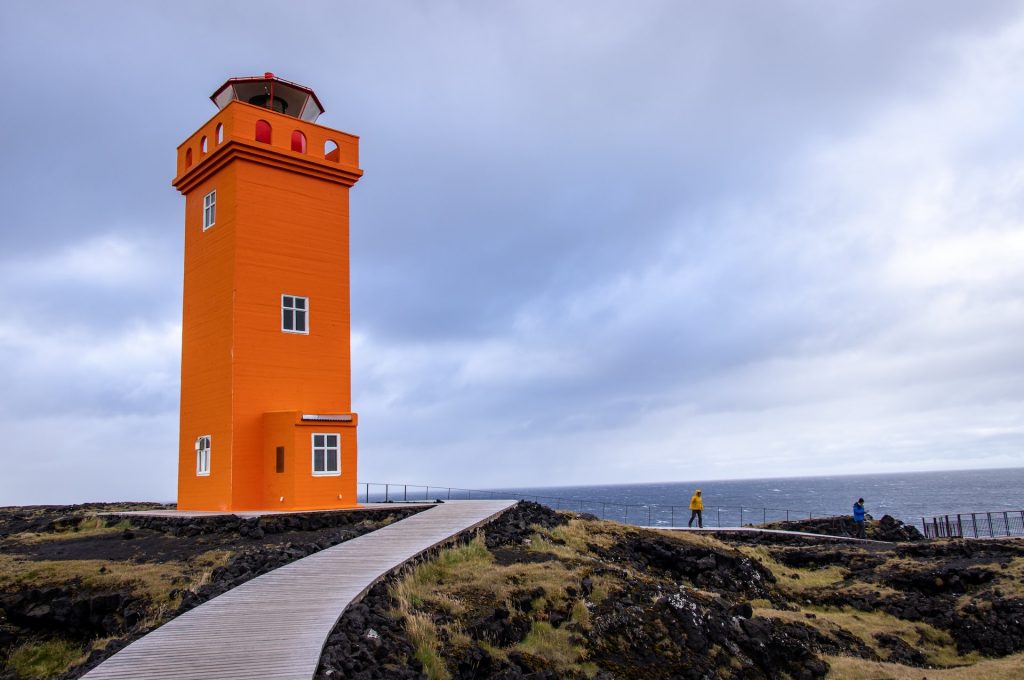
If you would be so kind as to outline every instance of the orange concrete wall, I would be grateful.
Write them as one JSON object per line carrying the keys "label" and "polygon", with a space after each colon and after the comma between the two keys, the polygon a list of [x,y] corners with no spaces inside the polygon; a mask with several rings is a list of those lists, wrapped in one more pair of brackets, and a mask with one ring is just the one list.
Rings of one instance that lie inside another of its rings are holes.
{"label": "orange concrete wall", "polygon": [[[344,413],[350,411],[349,291],[347,187],[255,163],[239,162],[237,166],[237,207],[239,224],[245,224],[245,235],[237,241],[235,253],[234,390],[234,439],[237,466],[234,473],[233,506],[254,509],[262,504],[259,456],[262,414],[267,411],[302,410],[312,413]],[[309,298],[308,335],[281,332],[281,297],[285,293]]]}
{"label": "orange concrete wall", "polygon": [[[295,423],[300,412],[337,414],[350,412],[348,187],[358,179],[358,138],[243,103],[234,102],[216,115],[178,148],[178,176],[174,182],[186,195],[186,235],[179,474],[179,506],[183,509],[279,509],[281,495],[289,509],[328,508],[355,504],[357,442],[354,423]],[[342,476],[313,478],[308,426],[320,425],[316,431],[342,434]],[[309,335],[281,331],[281,294],[309,298]],[[195,437],[212,435],[211,476],[195,476]],[[202,198],[214,187],[217,191],[216,226],[202,232]],[[275,445],[268,437],[288,440],[286,474],[274,472]],[[255,142],[255,123],[260,119],[270,121],[274,135],[270,145]],[[291,131],[300,128],[307,137],[307,154],[290,151]],[[323,158],[323,141],[334,139],[340,147],[329,161]],[[223,125],[224,142],[216,144],[216,126]],[[292,412],[289,435],[284,416],[274,412]],[[192,165],[184,164],[186,149],[192,149]],[[202,153],[199,144],[207,136],[207,153]]]}
{"label": "orange concrete wall", "polygon": [[[262,418],[263,444],[263,508],[286,510],[308,510],[355,506],[357,502],[357,417],[351,423],[335,422],[310,422],[301,420],[302,412],[277,412],[264,414]],[[312,436],[314,434],[332,433],[340,435],[340,476],[313,476],[312,471]],[[276,446],[285,446],[285,472],[276,473]]]}
{"label": "orange concrete wall", "polygon": [[[236,100],[216,114],[177,148],[177,177],[181,176],[190,171],[214,154],[218,147],[234,139],[249,141],[255,141],[255,125],[258,120],[265,120],[271,123],[273,135],[269,147],[279,152],[298,158],[306,157],[324,159],[326,142],[331,141],[338,145],[337,153],[331,155],[331,162],[353,168],[359,168],[358,137],[352,134],[274,113],[264,108],[241,102]],[[301,131],[307,138],[307,154],[291,151],[291,133],[294,129]],[[223,125],[223,142],[217,144],[217,125]],[[186,154],[190,149],[192,153],[192,166],[186,166]],[[202,152],[202,137],[207,139],[207,152]]]}
{"label": "orange concrete wall", "polygon": [[[297,470],[294,458],[296,454],[295,429],[296,411],[263,413],[262,422],[262,459],[260,463],[262,471],[262,496],[266,509],[289,509],[295,498],[295,478]],[[285,446],[285,468],[283,473],[276,473],[276,446]]]}
{"label": "orange concrete wall", "polygon": [[[219,175],[200,184],[186,196],[181,382],[182,388],[179,445],[179,483],[178,504],[181,509],[228,509],[232,474],[231,393],[232,315],[236,219],[231,208],[235,195],[235,168],[227,167]],[[202,477],[196,475],[195,439],[207,433],[211,436],[210,476]],[[216,224],[204,232],[202,226],[203,198],[212,189],[217,190]]]}

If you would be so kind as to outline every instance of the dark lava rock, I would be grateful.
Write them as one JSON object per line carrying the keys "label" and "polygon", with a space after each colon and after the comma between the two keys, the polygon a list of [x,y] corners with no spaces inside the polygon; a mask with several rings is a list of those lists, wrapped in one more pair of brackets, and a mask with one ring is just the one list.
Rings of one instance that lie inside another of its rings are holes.
{"label": "dark lava rock", "polygon": [[874,636],[881,646],[889,652],[887,661],[907,665],[920,667],[926,665],[927,659],[923,653],[908,644],[902,639],[896,636],[885,633],[879,633]]}
{"label": "dark lava rock", "polygon": [[[776,678],[784,674],[801,679],[823,678],[829,666],[817,658],[807,641],[810,635],[803,627],[756,618],[744,619],[731,616],[725,604],[718,600],[703,601],[684,592],[653,598],[654,594],[638,592],[629,606],[621,598],[609,599],[596,608],[592,615],[593,629],[590,638],[591,660],[617,677],[642,677],[651,679],[732,677],[755,678]],[[744,667],[740,674],[731,664],[734,658]],[[711,654],[712,647],[728,650],[729,654]]]}
{"label": "dark lava rock", "polygon": [[625,562],[641,569],[658,569],[674,580],[685,579],[703,589],[745,594],[751,598],[764,598],[770,595],[769,585],[775,582],[774,576],[758,562],[739,554],[729,554],[651,533],[630,533],[609,550],[592,545],[593,550],[614,561]]}
{"label": "dark lava rock", "polygon": [[995,598],[985,607],[972,603],[964,607],[960,615],[951,617],[949,626],[957,645],[958,650],[962,655],[974,651],[990,657],[1001,657],[1024,650],[1024,599],[1009,599]]}
{"label": "dark lava rock", "polygon": [[[851,516],[833,516],[812,519],[777,522],[766,524],[764,528],[776,529],[842,537],[858,537],[858,528]],[[916,528],[888,515],[884,515],[879,521],[869,520],[865,527],[866,538],[874,540],[893,542],[911,542],[924,540],[924,536]]]}
{"label": "dark lava rock", "polygon": [[538,525],[547,529],[567,524],[570,519],[565,515],[557,512],[543,505],[527,501],[520,501],[496,520],[487,525],[486,533],[486,546],[491,549],[501,546],[520,545],[534,533],[533,526]]}

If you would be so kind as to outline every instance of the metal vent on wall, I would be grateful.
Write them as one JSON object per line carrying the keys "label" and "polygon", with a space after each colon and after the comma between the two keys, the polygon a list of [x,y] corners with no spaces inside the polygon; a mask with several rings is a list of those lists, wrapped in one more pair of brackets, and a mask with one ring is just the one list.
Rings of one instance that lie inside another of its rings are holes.
{"label": "metal vent on wall", "polygon": [[302,414],[302,421],[315,421],[338,422],[351,422],[353,418],[350,414],[329,415],[321,414]]}

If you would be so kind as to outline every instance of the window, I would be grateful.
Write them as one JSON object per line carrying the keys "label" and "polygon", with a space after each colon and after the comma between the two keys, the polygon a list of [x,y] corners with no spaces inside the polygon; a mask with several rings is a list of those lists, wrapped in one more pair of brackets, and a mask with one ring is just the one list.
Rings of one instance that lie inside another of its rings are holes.
{"label": "window", "polygon": [[256,122],[255,131],[255,137],[257,142],[267,143],[267,144],[271,143],[272,137],[272,129],[269,123],[263,119]]}
{"label": "window", "polygon": [[204,135],[200,141],[200,148],[202,153],[205,154],[208,152],[208,138]]}
{"label": "window", "polygon": [[324,158],[334,162],[338,162],[340,153],[339,148],[336,142],[332,140],[326,140],[324,148]]}
{"label": "window", "polygon": [[299,130],[292,131],[291,140],[291,150],[302,153],[306,153],[307,147],[307,143],[305,135]]}
{"label": "window", "polygon": [[216,128],[216,141],[218,145],[222,143],[224,134],[224,128],[223,124],[218,124]]}
{"label": "window", "polygon": [[210,470],[211,435],[197,437],[195,446],[196,450],[196,476],[209,476]]}
{"label": "window", "polygon": [[277,473],[283,473],[285,466],[285,447],[281,446],[276,446],[276,464],[275,468]]}
{"label": "window", "polygon": [[308,334],[308,298],[289,295],[282,295],[282,331],[292,333]]}
{"label": "window", "polygon": [[215,225],[216,209],[216,189],[204,196],[203,219],[203,227],[204,231]]}
{"label": "window", "polygon": [[313,464],[313,476],[340,475],[340,455],[339,434],[312,433]]}

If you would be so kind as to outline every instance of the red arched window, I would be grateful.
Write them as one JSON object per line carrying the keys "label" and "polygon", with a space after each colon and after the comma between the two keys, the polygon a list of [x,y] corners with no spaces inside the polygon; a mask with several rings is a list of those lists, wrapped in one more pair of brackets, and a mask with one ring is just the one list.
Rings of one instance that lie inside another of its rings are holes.
{"label": "red arched window", "polygon": [[185,163],[186,169],[192,165],[192,148],[187,148],[185,155]]}
{"label": "red arched window", "polygon": [[306,153],[307,147],[306,137],[300,130],[294,130],[291,135],[291,150],[302,153]]}
{"label": "red arched window", "polygon": [[260,120],[256,122],[255,133],[256,142],[271,143],[272,130],[270,124],[264,120]]}

